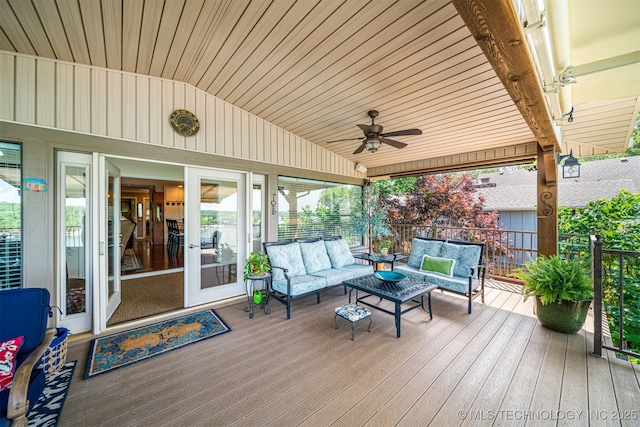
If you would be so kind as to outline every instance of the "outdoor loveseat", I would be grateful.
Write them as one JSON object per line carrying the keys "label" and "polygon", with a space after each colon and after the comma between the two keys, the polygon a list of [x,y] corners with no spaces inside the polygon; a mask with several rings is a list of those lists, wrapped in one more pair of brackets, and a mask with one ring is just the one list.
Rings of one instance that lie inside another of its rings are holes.
{"label": "outdoor loveseat", "polygon": [[408,277],[419,280],[423,280],[438,285],[439,289],[468,297],[468,313],[472,313],[472,301],[479,296],[484,304],[484,291],[485,269],[482,264],[484,244],[478,243],[417,237],[413,239],[411,252],[406,264],[395,264],[393,270],[404,274]]}
{"label": "outdoor loveseat", "polygon": [[341,285],[343,281],[373,273],[373,267],[369,265],[356,264],[355,260],[346,241],[340,237],[329,237],[321,239],[305,239],[263,243],[265,251],[268,255],[271,266],[272,279],[270,297],[285,305],[287,309],[287,319],[290,319],[291,301],[315,293],[319,304],[321,291],[334,286]]}

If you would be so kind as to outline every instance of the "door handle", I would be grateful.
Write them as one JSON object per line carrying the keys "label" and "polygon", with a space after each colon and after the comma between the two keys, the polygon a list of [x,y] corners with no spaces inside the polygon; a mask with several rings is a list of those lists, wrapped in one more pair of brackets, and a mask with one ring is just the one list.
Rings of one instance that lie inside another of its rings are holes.
{"label": "door handle", "polygon": [[189,247],[191,249],[198,247],[199,248],[200,246],[198,245],[190,244]]}

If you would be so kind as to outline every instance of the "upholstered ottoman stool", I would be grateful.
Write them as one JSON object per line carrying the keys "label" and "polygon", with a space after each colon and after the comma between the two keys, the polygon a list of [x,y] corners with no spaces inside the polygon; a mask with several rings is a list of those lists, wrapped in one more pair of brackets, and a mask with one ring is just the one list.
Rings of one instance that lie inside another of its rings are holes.
{"label": "upholstered ottoman stool", "polygon": [[367,331],[370,332],[370,327],[372,322],[370,310],[359,305],[350,303],[336,308],[335,313],[334,320],[336,324],[336,329],[340,328],[339,327],[337,320],[338,315],[351,323],[352,336],[351,338],[352,342],[354,340],[354,336],[355,324],[359,321],[364,319],[369,318],[369,323]]}

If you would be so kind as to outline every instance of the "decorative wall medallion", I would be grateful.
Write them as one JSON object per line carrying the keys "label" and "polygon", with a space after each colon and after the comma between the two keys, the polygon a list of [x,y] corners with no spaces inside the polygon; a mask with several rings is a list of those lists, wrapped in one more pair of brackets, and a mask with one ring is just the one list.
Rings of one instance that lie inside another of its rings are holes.
{"label": "decorative wall medallion", "polygon": [[186,137],[195,135],[199,130],[200,124],[196,116],[192,113],[187,110],[180,109],[173,112],[170,117],[170,123],[175,132],[181,135]]}

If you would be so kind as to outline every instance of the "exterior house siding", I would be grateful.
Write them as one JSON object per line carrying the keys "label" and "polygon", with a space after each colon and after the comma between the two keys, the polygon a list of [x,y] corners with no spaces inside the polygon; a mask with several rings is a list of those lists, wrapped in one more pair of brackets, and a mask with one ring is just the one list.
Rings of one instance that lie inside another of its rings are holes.
{"label": "exterior house siding", "polygon": [[[0,53],[0,120],[101,136],[189,151],[236,158],[357,178],[366,176],[354,170],[353,162],[282,129],[224,101],[185,83],[129,73],[4,52]],[[174,109],[187,109],[197,116],[201,125],[199,133],[192,137],[184,137],[174,132],[169,125],[169,117]]]}

